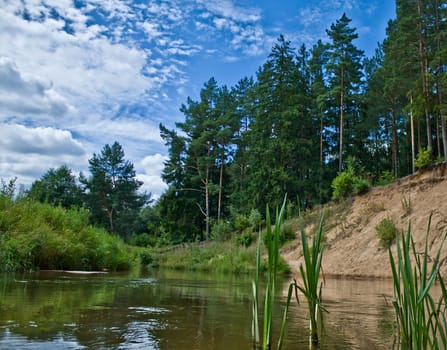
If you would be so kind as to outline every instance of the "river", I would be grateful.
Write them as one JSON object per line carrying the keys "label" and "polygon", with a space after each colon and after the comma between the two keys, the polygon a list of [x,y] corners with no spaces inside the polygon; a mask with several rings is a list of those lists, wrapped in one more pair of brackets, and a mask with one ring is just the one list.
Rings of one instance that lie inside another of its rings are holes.
{"label": "river", "polygon": [[[229,349],[252,349],[251,326],[251,278],[244,276],[205,274],[201,273],[155,270],[151,272],[138,273],[90,275],[51,271],[44,271],[28,274],[0,274],[0,349],[168,349],[172,350]],[[363,350],[391,349],[393,338],[392,282],[387,280],[361,280],[327,279],[323,291],[324,302],[328,311],[325,315],[323,349],[359,349]],[[284,349],[308,349],[308,321],[304,298],[299,306],[295,301],[290,308]],[[277,336],[278,327],[285,301],[285,291],[289,280],[285,279],[278,293],[274,327],[274,341]]]}

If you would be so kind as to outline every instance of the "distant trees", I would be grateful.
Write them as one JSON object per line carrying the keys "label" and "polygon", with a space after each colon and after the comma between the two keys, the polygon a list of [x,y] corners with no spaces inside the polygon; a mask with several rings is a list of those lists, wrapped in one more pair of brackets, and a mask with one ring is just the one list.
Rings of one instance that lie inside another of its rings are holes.
{"label": "distant trees", "polygon": [[29,197],[43,203],[47,203],[56,206],[61,206],[68,209],[72,207],[78,207],[83,206],[82,191],[72,172],[65,164],[56,169],[51,168],[38,180],[34,181],[28,193]]}
{"label": "distant trees", "polygon": [[133,164],[124,158],[124,151],[119,143],[115,142],[111,145],[105,145],[100,154],[94,154],[89,161],[90,177],[81,174],[78,182],[68,167],[64,165],[56,169],[50,169],[38,180],[33,183],[27,194],[28,198],[68,209],[72,207],[85,207],[89,209],[91,223],[99,226],[125,237],[141,230],[141,221],[140,212],[144,205],[150,201],[150,194],[138,192],[143,182],[137,180]]}

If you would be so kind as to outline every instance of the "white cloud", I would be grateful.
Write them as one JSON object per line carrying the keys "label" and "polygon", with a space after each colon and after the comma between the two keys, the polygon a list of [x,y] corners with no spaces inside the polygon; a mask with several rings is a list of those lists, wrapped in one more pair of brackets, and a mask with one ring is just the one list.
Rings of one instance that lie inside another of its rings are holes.
{"label": "white cloud", "polygon": [[33,128],[18,124],[2,124],[0,130],[0,148],[3,150],[0,158],[0,173],[2,178],[8,179],[19,176],[19,183],[28,185],[46,172],[49,168],[56,168],[62,165],[67,164],[72,170],[78,171],[87,166],[87,155],[84,147],[81,143],[74,139],[72,135],[69,131],[46,127],[41,127]]}
{"label": "white cloud", "polygon": [[51,83],[35,78],[24,78],[21,73],[11,60],[5,57],[0,57],[0,120],[11,115],[29,115],[27,114],[38,115],[44,114],[56,117],[62,117],[70,108],[65,99],[57,92],[52,88]]}
{"label": "white cloud", "polygon": [[244,22],[255,22],[261,20],[261,11],[256,8],[246,8],[234,5],[233,0],[197,0],[197,2],[203,5],[209,11],[219,16],[225,17],[231,19],[235,21]]}
{"label": "white cloud", "polygon": [[141,165],[144,170],[144,174],[138,174],[137,178],[144,182],[142,189],[152,193],[154,199],[158,199],[163,192],[163,191],[167,189],[167,185],[163,181],[161,178],[161,174],[163,170],[164,166],[164,162],[169,158],[158,153],[153,155],[147,156],[141,161]]}

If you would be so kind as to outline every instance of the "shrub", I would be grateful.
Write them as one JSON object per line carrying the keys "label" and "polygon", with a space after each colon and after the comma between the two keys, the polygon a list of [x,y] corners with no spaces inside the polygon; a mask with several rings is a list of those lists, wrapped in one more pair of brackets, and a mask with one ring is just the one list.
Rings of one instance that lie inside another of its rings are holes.
{"label": "shrub", "polygon": [[245,247],[249,247],[253,241],[253,237],[251,232],[249,231],[251,230],[245,230],[242,234],[238,234],[234,236],[236,237],[234,238],[237,245]]}
{"label": "shrub", "polygon": [[295,231],[293,227],[294,226],[289,223],[284,223],[281,228],[280,235],[279,239],[281,244],[291,240],[295,239],[296,237]]}
{"label": "shrub", "polygon": [[148,249],[147,249],[140,251],[139,256],[141,265],[145,266],[148,268],[155,268],[159,266],[159,259],[158,255],[154,252]]}
{"label": "shrub", "polygon": [[234,227],[238,230],[242,232],[245,229],[250,227],[251,225],[249,218],[247,218],[247,216],[240,214],[236,214],[234,218]]}
{"label": "shrub", "polygon": [[362,178],[355,177],[354,180],[353,188],[353,192],[356,194],[362,194],[368,192],[368,191],[371,187],[371,185],[369,181],[365,179],[360,179]]}
{"label": "shrub", "polygon": [[252,209],[249,215],[248,220],[252,228],[255,229],[259,228],[259,227],[262,223],[262,216],[258,209]]}
{"label": "shrub", "polygon": [[339,199],[346,198],[353,193],[354,189],[354,183],[355,177],[352,169],[348,169],[348,170],[341,173],[332,181],[333,195],[333,199]]}
{"label": "shrub", "polygon": [[370,182],[363,178],[356,176],[354,172],[354,168],[350,165],[347,170],[341,173],[332,181],[333,195],[333,199],[344,199],[348,197],[353,194],[361,194],[367,192],[371,186]]}
{"label": "shrub", "polygon": [[214,240],[221,241],[228,239],[232,230],[232,227],[230,223],[225,221],[222,221],[217,223],[212,226],[211,234],[211,238]]}
{"label": "shrub", "polygon": [[384,218],[376,227],[376,231],[380,242],[381,247],[388,249],[393,243],[398,232],[398,231],[392,219],[388,218]]}
{"label": "shrub", "polygon": [[143,233],[139,234],[132,234],[129,239],[128,243],[135,246],[144,247],[155,246],[157,242],[157,237],[148,233]]}
{"label": "shrub", "polygon": [[392,183],[395,179],[395,178],[392,172],[388,170],[383,172],[382,173],[377,183],[380,186],[386,185]]}
{"label": "shrub", "polygon": [[431,155],[431,149],[429,148],[425,149],[420,149],[416,159],[415,159],[414,163],[415,167],[419,169],[423,169],[427,167],[431,164],[432,164]]}

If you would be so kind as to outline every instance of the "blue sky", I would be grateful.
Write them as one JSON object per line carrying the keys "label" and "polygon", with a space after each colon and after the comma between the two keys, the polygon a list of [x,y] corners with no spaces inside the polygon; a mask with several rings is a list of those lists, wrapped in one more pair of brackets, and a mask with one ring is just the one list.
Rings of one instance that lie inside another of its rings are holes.
{"label": "blue sky", "polygon": [[371,57],[379,41],[383,41],[387,21],[394,16],[394,2],[389,0],[261,0],[145,0],[0,0],[0,178],[7,181],[17,175],[19,184],[29,185],[50,169],[66,164],[77,174],[81,171],[88,172],[88,160],[105,145],[118,141],[123,147],[127,159],[133,162],[139,178],[145,183],[143,189],[152,192],[156,199],[167,186],[159,178],[167,152],[159,135],[158,125],[160,121],[171,128],[183,118],[179,109],[189,96],[196,100],[205,81],[214,76],[219,85],[233,86],[244,76],[255,76],[256,70],[266,59],[274,43],[281,33],[297,48],[304,43],[309,48],[319,39],[327,41],[325,30],[345,12],[359,35],[356,45]]}

